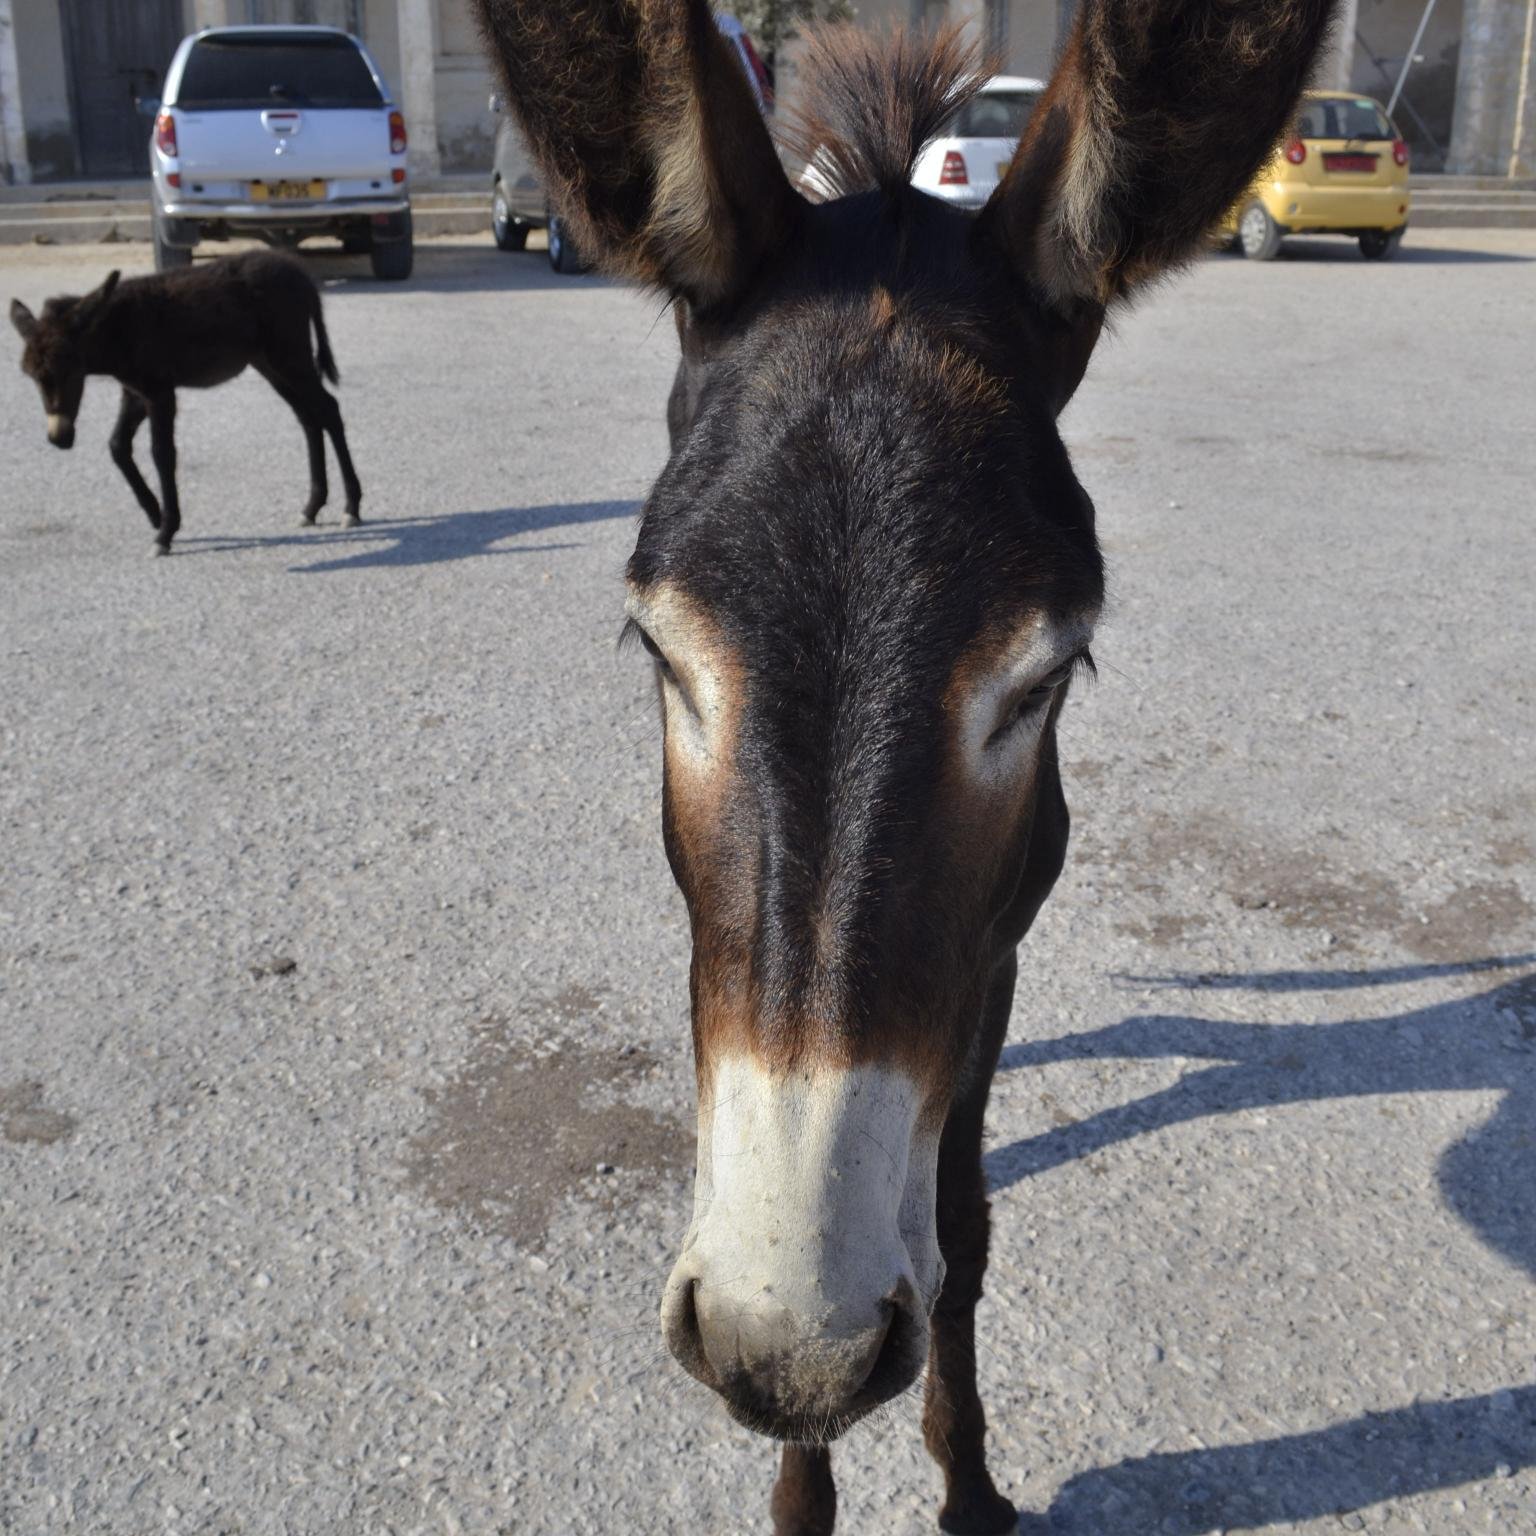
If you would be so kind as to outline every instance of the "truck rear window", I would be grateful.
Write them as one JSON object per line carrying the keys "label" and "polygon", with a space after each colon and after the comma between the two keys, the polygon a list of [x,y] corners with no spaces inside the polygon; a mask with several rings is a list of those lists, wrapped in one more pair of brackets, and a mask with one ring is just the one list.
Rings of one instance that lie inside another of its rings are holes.
{"label": "truck rear window", "polygon": [[1396,136],[1380,108],[1372,99],[1335,99],[1310,100],[1304,103],[1298,117],[1298,137],[1314,139],[1392,140]]}
{"label": "truck rear window", "polygon": [[382,105],[382,96],[372,73],[357,47],[345,36],[233,35],[208,37],[195,43],[187,58],[175,105],[188,109],[269,107],[277,103],[323,108],[375,108]]}

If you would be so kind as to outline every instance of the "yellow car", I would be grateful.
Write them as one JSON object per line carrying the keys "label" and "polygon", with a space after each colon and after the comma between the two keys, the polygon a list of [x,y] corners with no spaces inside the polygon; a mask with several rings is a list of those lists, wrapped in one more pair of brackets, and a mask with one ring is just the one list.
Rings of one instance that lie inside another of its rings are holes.
{"label": "yellow car", "polygon": [[1285,235],[1340,234],[1356,238],[1363,256],[1376,261],[1392,257],[1406,230],[1410,208],[1408,148],[1377,100],[1350,93],[1313,91],[1304,95],[1293,133],[1218,227],[1217,238],[1241,249],[1252,260],[1274,259]]}

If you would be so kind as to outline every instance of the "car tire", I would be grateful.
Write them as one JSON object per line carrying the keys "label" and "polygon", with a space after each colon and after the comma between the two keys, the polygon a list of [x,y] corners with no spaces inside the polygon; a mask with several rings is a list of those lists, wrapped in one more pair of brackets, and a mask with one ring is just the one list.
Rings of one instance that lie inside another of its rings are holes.
{"label": "car tire", "polygon": [[413,269],[413,238],[411,217],[408,211],[403,218],[404,232],[400,238],[381,241],[373,241],[369,252],[372,271],[376,278],[386,281],[400,281],[409,278]]}
{"label": "car tire", "polygon": [[580,254],[563,220],[559,215],[551,212],[547,224],[549,264],[556,272],[569,275],[585,270]]}
{"label": "car tire", "polygon": [[193,247],[170,244],[166,239],[160,218],[157,214],[152,221],[152,234],[154,258],[154,268],[158,273],[188,268],[193,263]]}
{"label": "car tire", "polygon": [[1282,231],[1260,202],[1255,201],[1247,205],[1240,217],[1238,237],[1243,254],[1248,259],[1266,261],[1274,259],[1279,253],[1282,242]]}
{"label": "car tire", "polygon": [[342,251],[348,255],[358,255],[369,254],[373,247],[371,231],[366,229],[347,233],[342,236]]}
{"label": "car tire", "polygon": [[1366,231],[1358,237],[1359,248],[1364,259],[1376,261],[1388,260],[1393,257],[1401,244],[1404,232],[1401,228],[1390,231]]}
{"label": "car tire", "polygon": [[493,190],[491,210],[491,228],[497,249],[506,252],[519,252],[525,249],[529,226],[516,220],[512,214],[499,182]]}

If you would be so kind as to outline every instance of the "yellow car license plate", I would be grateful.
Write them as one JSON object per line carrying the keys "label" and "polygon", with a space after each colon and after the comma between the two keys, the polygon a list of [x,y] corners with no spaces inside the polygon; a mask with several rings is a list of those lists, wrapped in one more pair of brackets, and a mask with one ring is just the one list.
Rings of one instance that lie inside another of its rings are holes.
{"label": "yellow car license plate", "polygon": [[303,181],[284,180],[271,182],[255,181],[250,184],[250,195],[254,202],[311,201],[324,199],[326,192],[326,183],[322,178]]}
{"label": "yellow car license plate", "polygon": [[999,181],[1004,178],[1009,168],[1009,162],[1005,161],[1000,161],[996,163],[996,174]]}

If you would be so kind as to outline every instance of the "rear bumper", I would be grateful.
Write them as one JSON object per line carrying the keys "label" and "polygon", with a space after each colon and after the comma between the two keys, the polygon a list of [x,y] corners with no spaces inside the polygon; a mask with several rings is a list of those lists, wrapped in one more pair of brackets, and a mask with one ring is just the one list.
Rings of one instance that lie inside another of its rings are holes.
{"label": "rear bumper", "polygon": [[1371,230],[1391,231],[1407,224],[1411,213],[1411,195],[1407,186],[1365,187],[1321,187],[1298,183],[1276,182],[1266,185],[1258,195],[1274,222],[1289,232],[1301,233],[1354,233]]}
{"label": "rear bumper", "polygon": [[392,196],[387,198],[337,199],[313,202],[270,203],[230,202],[184,198],[164,203],[161,210],[167,218],[285,228],[309,221],[322,222],[333,219],[404,213],[409,209],[409,198]]}

